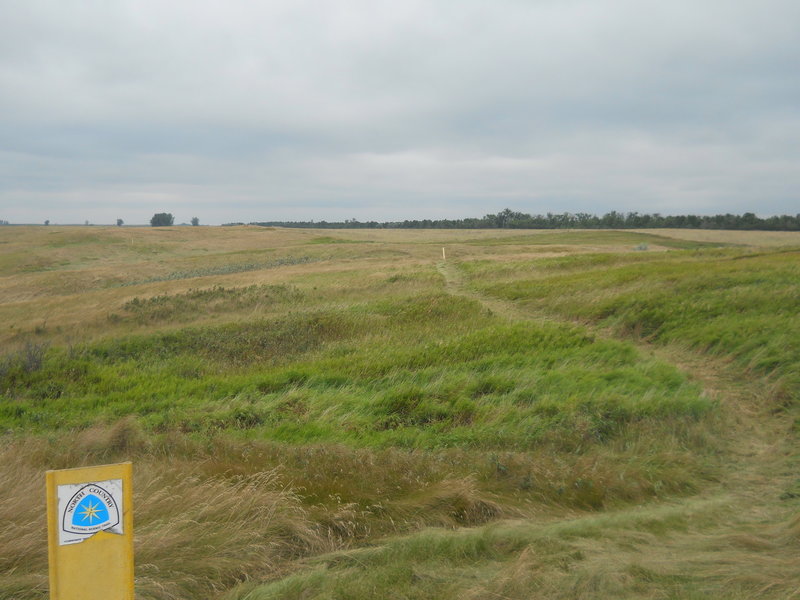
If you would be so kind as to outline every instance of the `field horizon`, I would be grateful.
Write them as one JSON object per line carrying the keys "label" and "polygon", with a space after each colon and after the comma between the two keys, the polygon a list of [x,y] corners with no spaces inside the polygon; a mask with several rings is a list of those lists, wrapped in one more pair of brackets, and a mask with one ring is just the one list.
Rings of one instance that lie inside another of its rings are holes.
{"label": "field horizon", "polygon": [[47,598],[44,470],[133,460],[137,594],[142,599],[213,598],[232,600],[353,598],[790,598],[800,594],[800,576],[795,563],[800,540],[800,232],[653,230],[309,230],[249,226],[129,228],[52,226],[0,228],[0,482],[0,598]]}

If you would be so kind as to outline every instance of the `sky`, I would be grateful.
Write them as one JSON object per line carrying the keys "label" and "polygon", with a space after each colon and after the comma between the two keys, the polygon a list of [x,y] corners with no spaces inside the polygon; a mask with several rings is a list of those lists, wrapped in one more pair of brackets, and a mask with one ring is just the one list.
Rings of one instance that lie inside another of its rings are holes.
{"label": "sky", "polygon": [[147,223],[155,212],[170,212],[179,224],[197,216],[201,223],[356,219],[360,221],[478,217],[507,208],[531,214],[610,211],[671,214],[755,213],[761,216],[800,213],[800,3],[796,0],[179,0],[0,0],[0,218],[14,223]]}

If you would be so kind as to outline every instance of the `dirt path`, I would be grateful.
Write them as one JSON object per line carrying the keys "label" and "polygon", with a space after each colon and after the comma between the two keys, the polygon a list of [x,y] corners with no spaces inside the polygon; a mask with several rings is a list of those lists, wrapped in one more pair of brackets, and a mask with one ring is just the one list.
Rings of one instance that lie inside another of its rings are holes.
{"label": "dirt path", "polygon": [[482,294],[468,287],[463,280],[456,266],[451,262],[438,262],[437,269],[444,279],[446,291],[453,295],[464,296],[477,301],[493,313],[509,320],[520,321],[546,320],[545,316],[537,316],[524,312],[512,303]]}

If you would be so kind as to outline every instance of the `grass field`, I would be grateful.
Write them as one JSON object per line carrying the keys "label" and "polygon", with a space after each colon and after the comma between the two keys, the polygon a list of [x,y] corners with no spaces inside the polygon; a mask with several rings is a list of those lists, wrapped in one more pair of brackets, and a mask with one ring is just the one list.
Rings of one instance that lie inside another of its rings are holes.
{"label": "grass field", "polygon": [[0,523],[0,598],[47,598],[44,470],[132,459],[135,472],[136,598],[304,599],[343,598],[788,598],[800,595],[800,575],[795,562],[800,543],[800,235],[745,232],[289,230],[252,227],[207,228],[1,227],[0,232]]}

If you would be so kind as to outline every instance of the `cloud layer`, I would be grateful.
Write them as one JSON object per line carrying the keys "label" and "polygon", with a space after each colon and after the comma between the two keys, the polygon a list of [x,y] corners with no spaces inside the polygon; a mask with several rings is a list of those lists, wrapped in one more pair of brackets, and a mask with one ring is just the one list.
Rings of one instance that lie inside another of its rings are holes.
{"label": "cloud layer", "polygon": [[154,212],[172,212],[180,223],[198,215],[203,222],[358,218],[364,220],[477,216],[509,207],[526,212],[605,211],[796,214],[800,184],[800,35],[800,4],[793,0],[664,2],[646,0],[342,1],[323,3],[298,0],[173,2],[133,0],[63,2],[32,0],[0,7],[0,217],[14,222],[147,222]]}

